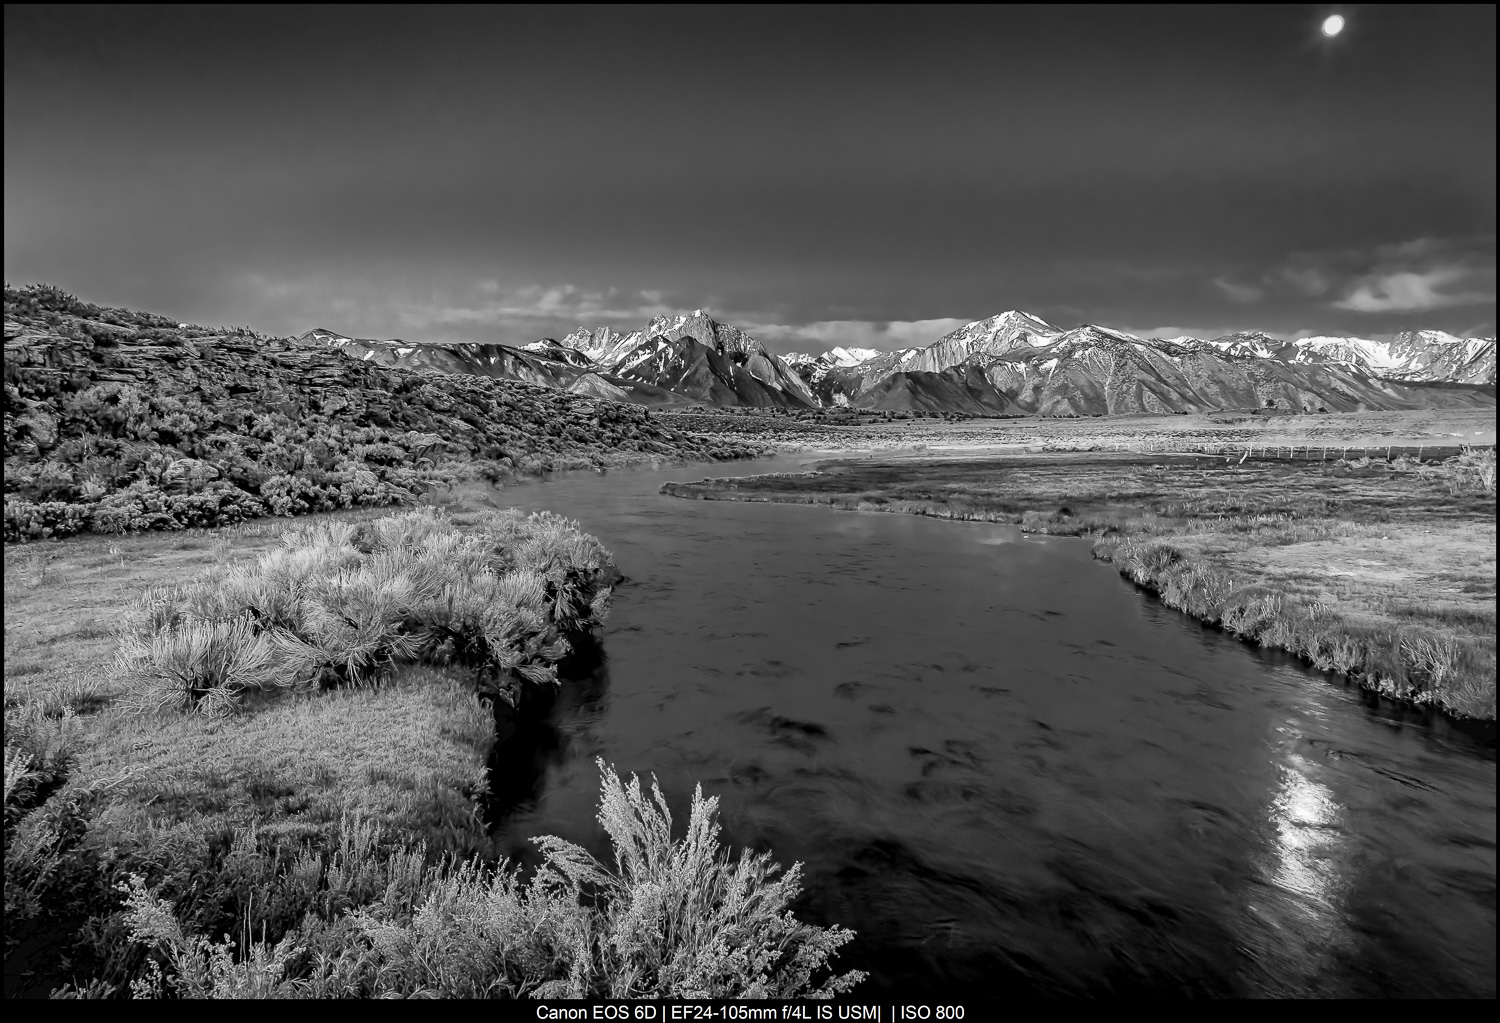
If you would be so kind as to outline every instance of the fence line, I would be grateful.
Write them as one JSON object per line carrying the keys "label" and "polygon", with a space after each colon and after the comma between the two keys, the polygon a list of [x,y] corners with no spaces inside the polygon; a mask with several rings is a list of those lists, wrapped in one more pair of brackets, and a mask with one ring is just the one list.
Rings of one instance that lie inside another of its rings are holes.
{"label": "fence line", "polygon": [[1169,441],[1114,441],[1110,449],[1122,453],[1153,454],[1200,454],[1221,456],[1240,461],[1321,461],[1369,458],[1389,461],[1401,457],[1432,461],[1445,459],[1470,451],[1494,450],[1494,444],[1354,446],[1342,445],[1176,444]]}

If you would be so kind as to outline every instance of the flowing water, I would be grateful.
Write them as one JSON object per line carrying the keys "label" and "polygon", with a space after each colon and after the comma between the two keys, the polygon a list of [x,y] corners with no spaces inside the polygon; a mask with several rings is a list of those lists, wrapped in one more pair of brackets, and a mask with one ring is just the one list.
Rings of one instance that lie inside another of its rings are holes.
{"label": "flowing water", "polygon": [[[1025,994],[1390,995],[1495,997],[1496,771],[1493,732],[1465,733],[1438,716],[1402,711],[1280,657],[1267,655],[1162,606],[1090,556],[1086,541],[1024,536],[1011,527],[797,506],[686,501],[657,495],[661,481],[701,479],[701,468],[567,477],[505,491],[502,504],[562,512],[605,541],[623,571],[599,661],[574,674],[530,755],[544,770],[496,828],[517,854],[533,835],[556,834],[604,852],[594,758],[659,779],[682,828],[693,785],[720,797],[725,839],[806,864],[799,918],[856,929],[837,965],[871,970],[860,996],[979,1000]],[[712,468],[717,475],[789,470],[797,459]]]}

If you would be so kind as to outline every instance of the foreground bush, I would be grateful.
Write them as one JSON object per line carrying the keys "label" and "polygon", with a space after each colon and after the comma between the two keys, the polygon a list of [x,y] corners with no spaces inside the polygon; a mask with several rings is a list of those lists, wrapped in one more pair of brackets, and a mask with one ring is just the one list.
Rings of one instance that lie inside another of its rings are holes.
{"label": "foreground bush", "polygon": [[282,547],[264,555],[252,566],[233,568],[202,582],[148,592],[132,609],[122,629],[121,671],[139,702],[151,707],[227,714],[238,707],[245,692],[372,682],[399,663],[456,664],[476,671],[483,691],[512,698],[520,685],[556,683],[556,664],[571,652],[569,637],[601,624],[617,574],[608,552],[575,524],[550,513],[489,513],[462,529],[429,508],[358,523],[326,522],[284,534]]}
{"label": "foreground bush", "polygon": [[539,839],[545,862],[529,881],[504,863],[494,868],[476,860],[425,866],[421,848],[381,858],[379,837],[370,826],[353,826],[342,848],[325,862],[297,862],[277,878],[299,881],[304,918],[275,943],[247,934],[217,943],[182,926],[173,908],[135,875],[120,883],[130,936],[150,955],[131,988],[137,996],[232,997],[829,997],[849,990],[865,976],[859,971],[824,976],[838,948],[854,937],[851,931],[800,924],[787,908],[800,891],[800,863],[782,876],[768,853],[731,856],[718,845],[717,800],[695,791],[686,836],[675,841],[665,800],[653,781],[651,800],[633,775],[628,786],[601,760],[600,820],[613,844],[614,866],[603,865],[583,849],[554,837]]}

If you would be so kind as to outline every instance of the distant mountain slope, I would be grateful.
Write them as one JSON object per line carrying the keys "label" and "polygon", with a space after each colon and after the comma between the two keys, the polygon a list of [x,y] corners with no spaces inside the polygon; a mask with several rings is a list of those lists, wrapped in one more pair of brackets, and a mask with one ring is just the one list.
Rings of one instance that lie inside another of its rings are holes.
{"label": "distant mountain slope", "polygon": [[1392,375],[1407,379],[1435,381],[1444,380],[1471,383],[1496,384],[1496,338],[1459,338],[1441,331],[1399,332],[1390,344],[1392,357],[1400,363]]}
{"label": "distant mountain slope", "polygon": [[944,336],[932,345],[902,360],[900,368],[906,371],[938,372],[962,363],[973,355],[1001,356],[1014,349],[1036,347],[1051,341],[1064,332],[1031,314],[1012,310],[987,319],[972,322]]}
{"label": "distant mountain slope", "polygon": [[589,356],[552,338],[543,338],[522,346],[522,350],[556,361],[563,362],[580,368],[589,369],[594,368],[595,363]]}
{"label": "distant mountain slope", "polygon": [[748,355],[733,349],[721,351],[686,334],[674,339],[658,334],[622,355],[614,365],[614,373],[621,378],[659,387],[694,400],[732,406],[809,408],[815,404],[803,386],[790,386],[795,378],[777,361],[761,350]]}
{"label": "distant mountain slope", "polygon": [[966,364],[939,372],[901,371],[888,375],[876,385],[864,391],[852,403],[855,407],[877,410],[955,412],[978,416],[1001,415],[1013,410],[1013,403],[991,383],[977,365]]}
{"label": "distant mountain slope", "polygon": [[408,500],[432,483],[482,471],[497,479],[519,472],[676,458],[711,459],[748,456],[749,447],[660,427],[645,409],[467,371],[438,378],[425,366],[384,365],[381,355],[410,360],[412,353],[390,352],[327,332],[300,341],[267,337],[248,331],[183,326],[163,317],[94,306],[52,287],[5,288],[5,539],[62,536],[85,530],[102,532],[218,525],[261,514],[287,514]]}
{"label": "distant mountain slope", "polygon": [[420,343],[355,339],[319,327],[297,339],[304,345],[334,349],[357,360],[415,370],[516,380],[632,403],[651,405],[705,402],[734,406],[811,408],[818,404],[802,380],[755,338],[700,311],[673,317],[657,316],[642,330],[623,334],[608,327],[575,331],[560,341],[548,337],[519,347],[477,343]]}
{"label": "distant mountain slope", "polygon": [[689,404],[696,400],[645,381],[624,380],[596,365],[587,355],[548,337],[519,348],[500,344],[466,343],[414,343],[396,339],[381,341],[351,338],[320,328],[297,337],[300,344],[333,349],[360,361],[420,372],[433,372],[510,380],[639,405]]}
{"label": "distant mountain slope", "polygon": [[813,362],[821,361],[828,365],[848,368],[884,354],[880,350],[856,347],[851,348],[835,347],[822,355],[816,356],[800,353],[787,353],[781,357],[790,366],[794,367]]}
{"label": "distant mountain slope", "polygon": [[1340,411],[1495,404],[1493,394],[1466,388],[1416,387],[1372,375],[1348,363],[1293,361],[1249,350],[1261,343],[1245,337],[1212,342],[1145,339],[1090,324],[1059,334],[1051,343],[1032,348],[1015,348],[1001,355],[976,354],[963,364],[981,369],[988,381],[1020,411],[1048,414],[1096,414],[1193,412],[1229,408],[1263,407],[1269,402],[1281,408]]}
{"label": "distant mountain slope", "polygon": [[862,353],[863,357],[851,358],[851,350],[836,349],[817,357],[802,357],[790,366],[821,406],[848,405],[852,399],[892,374],[906,369],[911,359],[924,349],[908,348],[886,353],[865,349],[852,350]]}
{"label": "distant mountain slope", "polygon": [[[820,356],[798,355],[792,365],[822,405],[972,411],[974,402],[989,408],[995,399],[972,395],[953,378],[941,382],[912,374],[980,371],[1011,412],[1082,415],[1261,407],[1270,400],[1285,408],[1386,409],[1493,404],[1495,339],[1461,339],[1435,331],[1398,335],[1390,341],[1323,337],[1289,341],[1258,332],[1244,332],[1208,340],[1145,338],[1093,324],[1064,331],[1029,313],[1012,311],[964,325],[925,348],[844,358],[832,351]],[[1480,389],[1450,384],[1479,384]]]}
{"label": "distant mountain slope", "polygon": [[578,330],[560,343],[595,359],[603,372],[642,386],[659,388],[696,401],[733,406],[811,408],[818,404],[802,379],[758,340],[735,327],[721,323],[701,310],[675,317],[657,316],[642,330],[623,335],[604,327],[595,331]]}
{"label": "distant mountain slope", "polygon": [[1284,341],[1261,334],[1232,335],[1208,342],[1234,355],[1263,357],[1291,363],[1338,363],[1371,375],[1395,380],[1495,384],[1495,338],[1460,338],[1442,331],[1409,331],[1396,334],[1389,342],[1357,337],[1315,336]]}
{"label": "distant mountain slope", "polygon": [[543,386],[567,389],[589,363],[578,353],[563,348],[572,358],[565,358],[552,347],[540,352],[498,344],[472,343],[414,343],[396,340],[351,339],[320,328],[296,338],[299,343],[335,349],[352,358],[388,367],[514,380]]}

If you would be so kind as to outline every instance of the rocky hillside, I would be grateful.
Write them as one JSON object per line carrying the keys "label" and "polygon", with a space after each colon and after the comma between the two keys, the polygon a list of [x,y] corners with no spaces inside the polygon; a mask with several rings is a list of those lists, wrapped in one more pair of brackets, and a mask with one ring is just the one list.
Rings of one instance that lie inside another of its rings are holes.
{"label": "rocky hillside", "polygon": [[266,337],[249,330],[184,326],[166,317],[87,304],[53,287],[5,288],[5,539],[216,525],[264,514],[285,514],[406,501],[436,483],[479,474],[498,481],[525,472],[670,459],[730,459],[754,454],[750,447],[664,428],[643,408],[471,372],[441,377],[359,354],[357,348]]}

